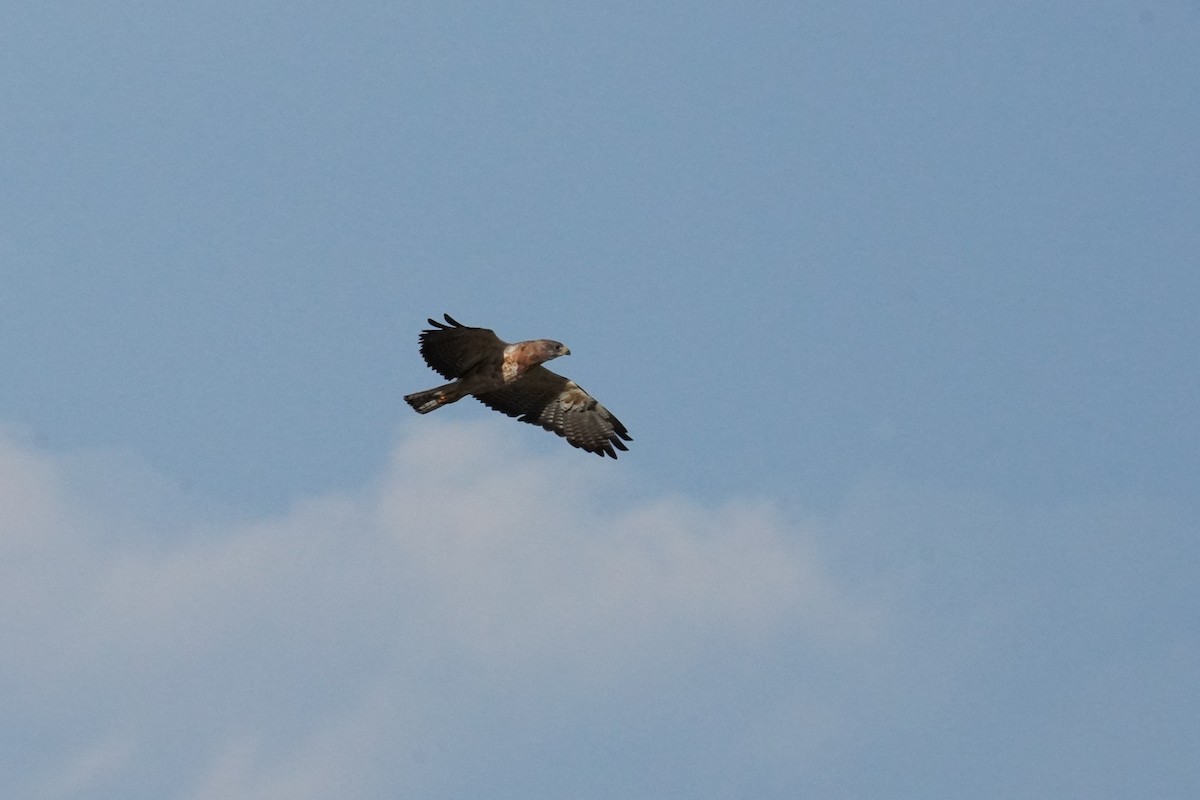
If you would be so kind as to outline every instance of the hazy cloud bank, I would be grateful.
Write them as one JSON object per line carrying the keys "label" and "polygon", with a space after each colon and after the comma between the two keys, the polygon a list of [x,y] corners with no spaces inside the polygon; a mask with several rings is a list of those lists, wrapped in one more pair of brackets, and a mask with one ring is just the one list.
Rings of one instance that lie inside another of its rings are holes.
{"label": "hazy cloud bank", "polygon": [[836,513],[797,523],[765,500],[720,503],[647,495],[635,486],[637,462],[613,464],[565,450],[548,457],[531,455],[512,426],[422,421],[402,429],[389,462],[370,486],[301,500],[284,514],[235,521],[126,457],[101,453],[49,454],[7,435],[0,442],[0,794],[16,797],[230,798],[531,797],[918,796],[1190,796],[1200,778],[1195,763],[1200,602],[1194,589],[1198,547],[1190,515],[1134,496],[1054,508],[1010,508],[990,496],[951,495],[912,485],[864,484]]}
{"label": "hazy cloud bank", "polygon": [[278,518],[222,523],[200,509],[172,510],[185,497],[165,481],[111,457],[54,457],[10,439],[0,441],[0,591],[4,653],[0,657],[5,718],[26,722],[9,730],[4,787],[16,796],[329,797],[372,796],[404,787],[427,798],[481,790],[516,796],[535,787],[600,797],[673,778],[672,790],[713,791],[714,780],[750,766],[775,775],[837,732],[824,691],[841,657],[869,650],[881,635],[881,608],[842,589],[821,564],[811,534],[785,521],[766,503],[708,505],[681,497],[628,501],[621,467],[569,453],[533,459],[490,424],[412,427],[374,487],[303,501]]}

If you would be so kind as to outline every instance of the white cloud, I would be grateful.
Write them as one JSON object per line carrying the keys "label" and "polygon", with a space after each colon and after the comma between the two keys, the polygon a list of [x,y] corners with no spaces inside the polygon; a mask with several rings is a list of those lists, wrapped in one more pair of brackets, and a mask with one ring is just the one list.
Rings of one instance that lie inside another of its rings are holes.
{"label": "white cloud", "polygon": [[[283,514],[233,522],[127,457],[101,453],[51,455],[0,434],[0,719],[0,796],[24,797],[220,798],[531,797],[907,796],[918,785],[934,796],[979,795],[975,776],[992,775],[994,796],[1037,795],[1048,786],[1093,789],[1096,776],[1157,774],[1159,789],[1193,785],[1195,618],[1193,516],[1145,501],[1104,498],[1074,508],[1007,508],[992,496],[940,495],[932,488],[876,483],[811,525],[789,521],[768,502],[703,502],[681,497],[649,497],[633,483],[637,460],[613,464],[563,449],[550,457],[530,457],[511,426],[421,420],[405,430],[376,481],[355,491],[305,499]],[[1130,746],[1112,731],[1140,731],[1150,745]]]}
{"label": "white cloud", "polygon": [[[529,458],[491,424],[430,424],[409,428],[376,486],[304,501],[277,518],[235,523],[162,512],[169,483],[103,458],[67,460],[0,438],[0,599],[3,603],[0,703],[7,718],[30,718],[43,746],[26,768],[10,764],[5,787],[35,798],[118,790],[124,796],[255,798],[367,797],[388,786],[420,787],[420,796],[434,797],[481,786],[539,786],[521,773],[540,758],[563,759],[599,742],[618,749],[631,733],[670,762],[688,752],[731,752],[729,737],[760,736],[777,700],[797,703],[793,685],[764,686],[798,647],[816,653],[870,643],[878,622],[878,611],[846,596],[821,566],[810,537],[763,504],[705,505],[677,497],[632,502],[622,467],[568,451],[550,458]],[[125,504],[95,503],[96,470],[107,470],[103,480]],[[554,767],[539,785],[570,784],[571,770]],[[142,497],[148,511],[141,515],[127,503]],[[677,748],[655,737],[689,739]]]}

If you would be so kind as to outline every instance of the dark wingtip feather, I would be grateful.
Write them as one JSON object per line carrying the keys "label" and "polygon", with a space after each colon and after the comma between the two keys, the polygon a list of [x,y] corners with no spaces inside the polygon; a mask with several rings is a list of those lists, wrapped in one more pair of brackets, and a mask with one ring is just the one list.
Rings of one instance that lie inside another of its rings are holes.
{"label": "dark wingtip feather", "polygon": [[439,321],[432,318],[428,318],[427,321],[434,329],[445,330],[454,327],[467,327],[454,320],[448,313],[443,315],[448,324]]}

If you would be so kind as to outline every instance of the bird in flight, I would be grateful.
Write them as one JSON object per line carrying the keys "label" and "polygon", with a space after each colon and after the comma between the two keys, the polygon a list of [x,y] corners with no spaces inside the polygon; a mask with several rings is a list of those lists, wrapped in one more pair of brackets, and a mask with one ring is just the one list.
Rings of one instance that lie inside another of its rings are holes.
{"label": "bird in flight", "polygon": [[576,383],[542,366],[544,362],[571,353],[561,342],[545,339],[506,343],[490,329],[466,326],[445,314],[445,324],[429,318],[432,328],[422,331],[419,337],[421,355],[430,367],[452,383],[407,395],[404,399],[419,413],[424,414],[472,394],[488,407],[524,422],[535,424],[564,438],[573,446],[598,455],[617,458],[617,451],[628,451],[625,441],[633,441],[625,426],[610,412]]}

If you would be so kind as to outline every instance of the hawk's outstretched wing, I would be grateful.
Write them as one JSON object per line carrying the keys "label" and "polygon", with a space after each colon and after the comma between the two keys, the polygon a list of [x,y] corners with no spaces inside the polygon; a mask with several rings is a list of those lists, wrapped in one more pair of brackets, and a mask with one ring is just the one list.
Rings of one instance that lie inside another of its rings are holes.
{"label": "hawk's outstretched wing", "polygon": [[495,362],[495,368],[499,369],[506,343],[490,329],[464,326],[445,313],[446,324],[431,319],[427,320],[433,328],[422,332],[419,338],[421,355],[430,367],[447,379],[460,378],[468,371],[490,360]]}
{"label": "hawk's outstretched wing", "polygon": [[538,425],[563,437],[574,446],[601,456],[617,457],[616,450],[628,451],[624,441],[633,441],[625,426],[601,404],[574,382],[538,364],[533,367],[517,381],[499,390],[477,393],[476,397],[489,407],[525,422]]}

